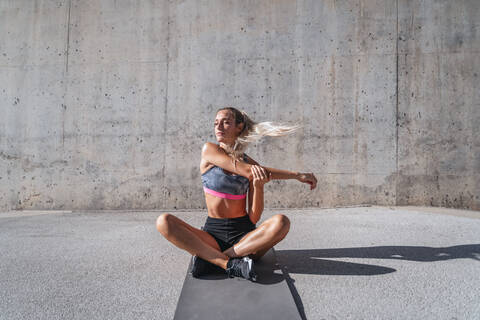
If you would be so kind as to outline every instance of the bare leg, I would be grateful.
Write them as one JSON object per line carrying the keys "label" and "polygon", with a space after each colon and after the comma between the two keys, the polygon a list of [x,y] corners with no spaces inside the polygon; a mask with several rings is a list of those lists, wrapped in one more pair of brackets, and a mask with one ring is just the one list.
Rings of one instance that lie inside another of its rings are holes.
{"label": "bare leg", "polygon": [[156,225],[157,229],[165,238],[176,246],[187,251],[192,255],[196,255],[226,270],[229,257],[227,254],[221,252],[217,242],[212,236],[205,231],[195,228],[182,220],[168,213],[164,213],[157,218]]}
{"label": "bare leg", "polygon": [[271,248],[285,237],[289,231],[290,223],[289,219],[284,215],[280,214],[276,214],[262,223],[254,230],[248,233],[236,244],[223,252],[225,254],[231,257],[238,256],[243,256],[250,255],[252,259],[257,260],[267,252]]}

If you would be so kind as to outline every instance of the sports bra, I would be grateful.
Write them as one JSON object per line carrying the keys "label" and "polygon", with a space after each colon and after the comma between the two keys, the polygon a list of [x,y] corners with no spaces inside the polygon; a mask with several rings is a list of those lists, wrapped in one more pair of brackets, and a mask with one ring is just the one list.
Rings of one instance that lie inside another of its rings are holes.
{"label": "sports bra", "polygon": [[[204,191],[218,197],[229,199],[244,199],[248,190],[249,186],[249,179],[243,176],[239,175],[230,175],[226,174],[222,167],[214,166],[201,175],[201,177]],[[246,157],[245,152],[243,157],[246,162]]]}

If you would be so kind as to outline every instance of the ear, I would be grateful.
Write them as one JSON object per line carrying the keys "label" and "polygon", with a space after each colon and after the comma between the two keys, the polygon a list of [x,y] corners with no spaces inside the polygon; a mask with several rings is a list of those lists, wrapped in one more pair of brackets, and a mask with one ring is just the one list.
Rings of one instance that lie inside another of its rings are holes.
{"label": "ear", "polygon": [[240,123],[238,127],[237,128],[237,132],[238,130],[237,134],[240,134],[243,130],[245,126],[245,123]]}

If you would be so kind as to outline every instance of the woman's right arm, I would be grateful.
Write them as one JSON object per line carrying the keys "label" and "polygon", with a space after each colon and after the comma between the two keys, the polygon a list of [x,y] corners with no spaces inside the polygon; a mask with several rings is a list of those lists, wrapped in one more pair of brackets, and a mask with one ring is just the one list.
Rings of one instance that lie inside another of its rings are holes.
{"label": "woman's right arm", "polygon": [[222,148],[215,144],[210,142],[206,142],[203,146],[202,151],[202,158],[208,162],[228,171],[232,172],[238,175],[244,176],[250,180],[253,180],[253,175],[251,171],[251,165],[243,161],[237,161],[235,166],[233,159],[225,153],[225,152]]}

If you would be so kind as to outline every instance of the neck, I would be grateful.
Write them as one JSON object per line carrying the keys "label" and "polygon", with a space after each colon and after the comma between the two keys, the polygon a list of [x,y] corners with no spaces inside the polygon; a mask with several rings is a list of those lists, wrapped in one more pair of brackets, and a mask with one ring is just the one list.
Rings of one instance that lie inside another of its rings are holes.
{"label": "neck", "polygon": [[227,149],[233,149],[234,145],[234,143],[228,143],[220,142],[219,144],[222,148]]}

